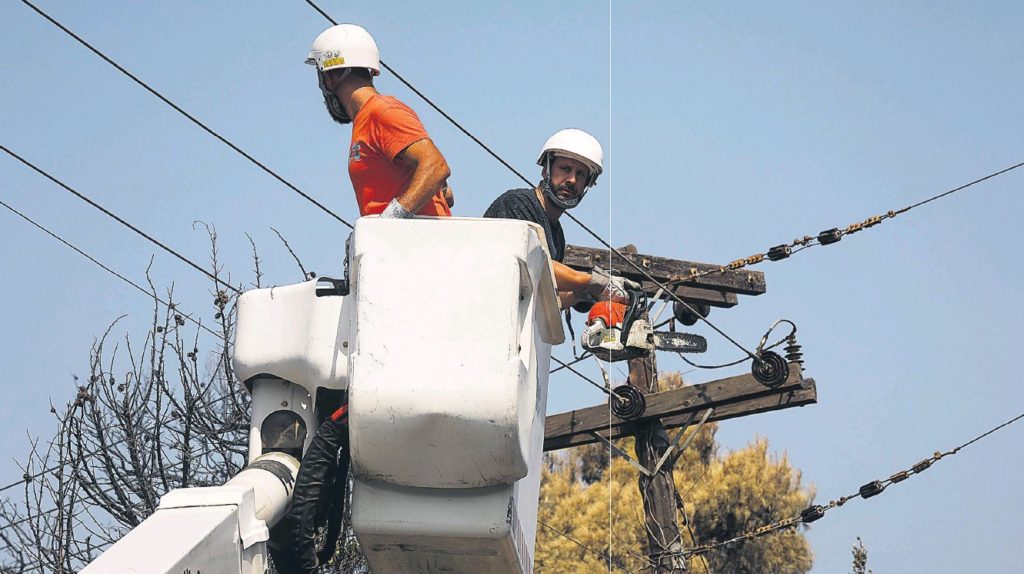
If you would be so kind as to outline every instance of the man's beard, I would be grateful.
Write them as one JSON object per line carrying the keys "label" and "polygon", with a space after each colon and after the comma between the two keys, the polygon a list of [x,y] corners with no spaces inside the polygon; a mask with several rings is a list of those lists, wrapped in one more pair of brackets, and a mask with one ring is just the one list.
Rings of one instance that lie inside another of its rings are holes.
{"label": "man's beard", "polygon": [[[334,121],[342,125],[350,123],[352,120],[345,111],[344,108],[333,94],[324,93],[324,104],[329,114]],[[336,106],[332,104],[331,99],[333,99]]]}
{"label": "man's beard", "polygon": [[[582,198],[582,194],[578,195],[566,184],[562,184],[555,188],[551,186],[550,178],[545,178],[542,182],[542,189],[544,193],[555,206],[564,211],[578,206]],[[572,198],[564,199],[558,196],[558,192],[564,190],[569,191],[574,194]]]}
{"label": "man's beard", "polygon": [[578,194],[577,194],[575,189],[566,184],[563,184],[554,189],[554,191],[557,195],[560,191],[565,191],[569,193],[570,197],[563,199],[575,199]]}

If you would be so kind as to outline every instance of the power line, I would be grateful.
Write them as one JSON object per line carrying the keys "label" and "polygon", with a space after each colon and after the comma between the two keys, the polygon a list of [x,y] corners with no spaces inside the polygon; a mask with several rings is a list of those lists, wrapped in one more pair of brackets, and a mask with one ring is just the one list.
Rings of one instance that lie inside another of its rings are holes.
{"label": "power line", "polygon": [[[180,107],[58,21],[27,0],[22,2],[119,71],[131,79],[195,124],[246,158],[285,185],[351,229],[352,225],[276,173]],[[532,185],[529,180],[431,100],[386,63],[381,60],[381,65],[461,131],[527,184]],[[753,354],[706,319],[697,314],[699,318],[717,332],[746,353],[750,358],[756,358]],[[567,213],[570,218],[621,258],[622,254],[572,215]],[[333,24],[338,23],[310,0],[306,0],[308,4]],[[657,285],[662,286],[639,266],[630,261],[625,260],[642,274]],[[667,294],[683,305],[689,307],[687,303],[673,293]],[[204,270],[199,269],[215,280],[219,281]],[[237,289],[229,286],[234,292],[238,293]],[[181,255],[174,254],[184,260]],[[31,167],[38,169],[22,160]]]}
{"label": "power line", "polygon": [[563,365],[549,371],[549,374],[554,374],[554,373],[563,369],[567,369],[571,366],[583,361],[587,359],[592,354],[588,351],[584,351],[581,355],[566,363],[563,363],[559,360],[555,359]]}
{"label": "power line", "polygon": [[[820,237],[813,240],[809,242],[806,237],[802,243],[798,242],[794,242],[790,247],[794,247],[798,246],[802,249],[808,247],[816,245],[826,245],[836,241],[843,236],[842,235],[855,233],[863,229],[876,225],[882,221],[894,217],[897,215],[905,212],[945,196],[956,192],[991,178],[1006,172],[1010,171],[1019,167],[1024,166],[1024,163],[1019,164],[977,180],[959,188],[954,189],[938,195],[921,202],[912,205],[902,209],[898,211],[889,211],[886,215],[882,216],[878,216],[869,219],[864,222],[852,225],[843,230],[837,230],[837,232],[833,234],[828,238],[835,237],[834,241],[822,242]],[[428,99],[411,85],[407,82],[392,69],[388,66],[382,62],[381,62],[383,66],[387,69],[398,78],[418,95],[422,98],[435,109],[450,121],[464,133],[469,137],[482,146],[488,152],[522,179],[528,184],[532,185],[532,183],[523,176],[506,162],[498,156],[485,145],[478,139],[471,134],[460,125],[452,118]],[[598,235],[581,222],[576,218],[570,214],[568,214],[569,218],[582,227],[586,231],[597,239],[611,251],[612,251],[621,257],[625,261],[634,267],[639,272],[650,280],[661,287],[661,284],[656,281],[640,267],[632,262],[628,259],[624,257],[621,253],[605,241]],[[25,3],[34,9],[52,22],[84,44],[105,59],[110,63],[122,71],[126,73],[128,72],[118,66],[115,63],[104,56],[90,46],[72,33],[40,11],[34,6],[26,0],[21,0]],[[951,454],[956,454],[956,452],[965,447],[995,431],[1011,423],[1024,416],[1022,413],[1021,417],[1018,417],[988,432],[957,448],[952,451],[943,454],[942,456]],[[188,117],[208,131],[211,131],[211,133],[229,145],[234,148],[255,163],[266,170],[266,168],[254,160],[249,156],[240,150],[236,148],[231,144],[204,126],[196,120],[187,114],[184,114]],[[750,352],[745,349],[738,343],[729,337],[722,331],[709,322],[704,321],[717,332],[738,347],[746,352],[752,357],[754,356]],[[167,103],[179,111],[185,113],[172,103],[164,98],[137,79],[129,73],[128,75],[162,99]],[[306,0],[308,4],[312,6],[329,20],[333,23],[337,23],[328,16],[321,10],[310,0]],[[752,262],[748,262],[746,261],[752,258],[748,258],[740,261],[744,261],[743,266],[750,264],[758,263],[763,260],[763,256],[760,260]],[[669,295],[684,305],[686,305],[686,303],[673,294],[675,293],[669,292]],[[335,217],[347,225],[352,226],[339,218],[335,214]],[[304,194],[301,194],[306,197],[315,203],[319,204]],[[711,270],[713,271],[705,272],[704,275],[706,275],[717,270]],[[210,275],[205,270],[199,269],[208,275]],[[888,483],[898,482],[898,480],[894,480]],[[938,460],[942,457],[939,456],[933,462]],[[36,168],[30,164],[27,165],[36,169]],[[907,477],[905,476],[900,479],[901,481]],[[171,252],[180,258],[183,258],[175,254],[177,253]],[[150,240],[156,242],[153,240],[147,236],[146,237]],[[215,277],[211,276],[214,280],[218,280]],[[6,151],[10,152],[6,148],[2,148]],[[722,268],[724,270],[732,267]],[[321,206],[319,206],[327,211],[330,212]],[[547,524],[543,525],[550,528]],[[27,164],[28,163],[23,160],[22,161]],[[859,494],[859,495],[863,496],[863,493]],[[122,221],[123,224],[124,222],[127,226],[127,223]],[[817,240],[817,243],[812,242]],[[235,290],[236,294],[239,291]],[[108,215],[114,215],[109,213],[108,213]],[[270,172],[273,175],[277,175]],[[915,472],[918,472],[915,468]],[[597,552],[592,550],[591,550],[593,552]],[[58,184],[61,182],[57,182]],[[576,542],[575,540],[572,541]]]}
{"label": "power line", "polygon": [[[529,185],[534,185],[525,176],[478,138],[464,127],[449,114],[427,96],[408,81],[392,67],[382,60],[379,60],[381,66],[393,75],[403,84],[463,133],[514,174]],[[581,373],[573,369],[567,364],[555,357],[551,357],[562,365],[551,373],[563,368],[567,368],[579,377],[593,385],[606,391],[605,389]],[[328,14],[312,0],[305,0],[307,4],[333,25],[338,25],[337,21]]]}
{"label": "power line", "polygon": [[800,524],[808,524],[822,518],[830,510],[841,507],[851,500],[856,498],[867,499],[882,493],[889,486],[903,481],[928,469],[935,463],[948,456],[954,455],[984,438],[1024,418],[1023,412],[962,444],[948,451],[936,451],[931,457],[924,459],[908,468],[895,473],[885,479],[871,481],[861,486],[856,493],[834,499],[825,505],[813,505],[804,509],[799,515],[761,526],[727,540],[693,547],[682,552],[684,556],[702,555],[712,550],[742,541],[753,539],[788,528],[794,528]]}
{"label": "power line", "polygon": [[[197,264],[89,198],[1,144],[0,149],[32,169],[89,204],[205,275],[220,285],[240,296],[241,291],[220,279]],[[101,263],[80,249],[76,247],[7,204],[0,201],[0,204],[38,228],[85,257],[110,273],[171,309],[174,307],[130,280]],[[584,380],[601,389],[605,389],[578,371],[570,367],[556,357],[551,357],[556,361]],[[216,336],[221,336],[188,315],[183,315],[203,329]],[[5,489],[0,488],[0,493]]]}
{"label": "power line", "polygon": [[59,466],[55,466],[43,470],[34,475],[24,474],[21,480],[14,482],[0,488],[0,492],[8,490],[16,486],[27,483],[34,479],[54,471],[60,468]]}
{"label": "power line", "polygon": [[[4,202],[0,199],[0,204],[23,219],[88,259],[109,273],[127,283],[146,295],[156,300],[172,310],[176,310],[176,308],[165,302],[129,279],[105,265]],[[59,465],[43,470],[31,476],[27,472],[23,478],[0,488],[1,493],[16,486],[24,484],[59,469]],[[31,519],[37,518],[56,512],[56,508],[31,516],[27,516],[19,520],[0,526],[0,532],[23,523]],[[545,524],[549,528],[577,544],[598,555],[604,560],[604,556],[569,536]],[[605,389],[585,376],[556,358],[554,359],[568,368],[574,373],[603,390]],[[223,337],[204,326],[189,315],[185,315],[200,327],[223,340]],[[618,564],[622,569],[627,567]],[[224,400],[222,396],[217,402]],[[123,443],[125,439],[118,441]]]}
{"label": "power line", "polygon": [[542,520],[538,519],[538,523],[551,531],[557,535],[562,537],[572,542],[587,551],[602,559],[613,563],[624,570],[631,570],[618,560],[614,558],[610,555],[610,552],[606,554],[598,551],[585,544],[568,534],[553,527]]}
{"label": "power line", "polygon": [[[177,306],[170,304],[157,297],[152,293],[143,289],[117,272],[107,267],[79,249],[30,219],[0,200],[1,205],[12,211],[45,232],[95,263],[108,272],[128,283],[149,297],[154,299],[164,305],[170,310],[181,311]],[[21,479],[1,487],[0,492],[6,491],[19,485],[27,483],[61,468],[61,466],[57,465],[40,471],[34,474],[25,473]],[[227,339],[221,334],[213,331],[203,325],[189,314],[181,313],[183,317],[187,318],[222,341],[228,343]],[[211,402],[207,406],[212,406],[231,397],[231,395],[225,395]],[[111,443],[112,446],[123,443],[127,438]],[[7,527],[0,527],[0,531]]]}
{"label": "power line", "polygon": [[[760,360],[758,356],[744,347],[711,322],[671,290],[656,279],[638,264],[627,258],[617,249],[595,232],[566,210],[564,214],[610,251],[618,256],[640,274],[663,290],[670,297],[693,313],[698,319],[710,327],[728,341],[741,350],[751,359]],[[528,185],[533,187],[533,183],[494,152],[480,140],[459,124],[448,114],[398,74],[381,60],[381,65],[399,79],[423,100],[440,113],[448,120]],[[304,0],[314,9],[332,24],[337,25],[337,22],[311,0]]]}
{"label": "power line", "polygon": [[[825,245],[839,241],[843,235],[855,233],[915,208],[1023,166],[1022,162],[896,211],[889,211],[885,215],[872,217],[863,222],[852,224],[843,230],[834,229],[823,232],[816,239],[806,236],[788,245],[781,245],[772,249],[784,248],[785,254],[784,258],[789,256],[794,246],[799,246],[798,251],[816,244]],[[744,347],[702,315],[665,285],[658,281],[642,267],[625,256],[617,249],[573,215],[566,209],[564,214],[605,247],[646,278],[665,291],[668,296],[692,312],[700,320],[755,361],[760,360],[758,356]],[[532,182],[466,129],[441,108],[388,65],[381,60],[381,65],[390,72],[424,101],[475,142],[529,186],[534,186]],[[772,259],[773,249],[768,252],[735,261],[726,266],[670,280],[669,284],[691,281],[714,272],[721,272],[738,269],[763,261],[765,257]],[[339,24],[312,0],[304,1],[333,25]]]}
{"label": "power line", "polygon": [[[28,563],[23,567],[24,569],[19,571],[20,574],[26,571],[31,572],[35,571],[46,572],[44,565],[45,560],[40,560]],[[114,544],[110,541],[103,541],[92,546],[92,550],[99,551],[103,550],[105,547]],[[71,553],[71,556],[80,561],[84,561],[82,559],[83,550],[78,552]]]}
{"label": "power line", "polygon": [[[1,200],[1,205],[36,227],[88,259],[109,273],[132,286],[139,291],[161,303],[172,310],[176,308],[119,273],[108,267],[67,241]],[[177,253],[76,191],[16,154],[0,144],[0,148],[20,161],[92,205],[184,261],[197,268],[208,276],[223,284],[220,280]],[[0,488],[2,492],[40,477],[59,468],[59,466],[45,469],[33,475],[26,474],[23,478]],[[573,373],[601,389],[605,389],[555,357],[556,361],[569,368]],[[223,337],[200,323],[188,315],[183,315],[203,329],[222,339]],[[24,522],[33,517],[27,517],[21,520],[0,527],[0,532],[10,527]],[[52,513],[55,509],[40,514],[35,517]],[[238,289],[228,286],[238,294]]]}
{"label": "power line", "polygon": [[[315,204],[327,213],[350,228],[352,225],[286,180],[228,140],[216,132],[144,82],[122,66],[52,17],[27,0],[21,0],[25,4],[108,63],[194,123],[221,141],[303,197]],[[27,165],[134,230],[205,274],[238,294],[238,290],[220,281],[212,275],[101,207],[1,145],[2,149]],[[395,76],[474,141],[514,173],[528,183],[529,181],[504,160],[423,94],[403,78],[393,69],[381,60],[381,65]],[[331,22],[337,24],[334,20],[313,3],[306,0],[309,4]],[[586,377],[573,370],[579,376],[589,381]]]}
{"label": "power line", "polygon": [[[308,195],[180,107],[56,20],[27,0],[21,1],[29,7],[115,68],[179,113],[291,189],[351,229],[351,224]],[[1,144],[0,149],[130,229],[237,294],[239,290],[225,283],[180,254],[18,155]],[[503,159],[383,61],[381,65],[452,123],[456,127],[529,185],[533,184]],[[169,305],[125,277],[117,273],[8,205],[0,202],[5,207],[122,280],[167,306]],[[623,564],[592,549],[567,534],[541,522],[546,527],[602,558],[613,562],[625,569]],[[27,473],[25,479],[0,488],[0,492],[57,469],[55,467],[41,472],[31,477]],[[56,508],[0,527],[0,531],[35,518],[55,512]],[[312,2],[306,1],[333,24],[338,24]],[[572,372],[603,389],[581,373],[569,367]],[[200,323],[199,326],[216,335]]]}
{"label": "power line", "polygon": [[[290,188],[350,228],[353,226],[335,214],[314,199],[274,172],[158,92],[59,22],[27,0],[22,2],[104,60],[200,127],[221,141]],[[820,235],[816,238],[805,237],[794,241],[789,247],[801,246],[796,251],[818,244],[822,245],[837,241],[845,234],[851,234],[876,224],[882,221],[1024,165],[1021,163],[923,201],[908,206],[898,211],[889,211],[885,216],[876,216],[863,222],[850,225],[844,230],[830,230],[832,239],[822,244]],[[381,65],[467,136],[480,146],[528,185],[534,184],[492,150],[386,63],[381,60]],[[662,288],[667,288],[656,280],[640,266],[630,260],[570,213],[565,212],[568,217],[646,278]],[[771,256],[770,252],[734,261],[728,266],[681,278],[676,281],[691,280],[716,272],[740,268],[761,262],[767,256]],[[698,318],[750,357],[757,360],[757,356],[748,350],[707,319],[698,314]],[[336,21],[311,0],[305,0],[309,5],[328,21],[336,25]],[[686,307],[691,307],[671,291],[666,291],[670,297]],[[819,243],[809,243],[813,240]]]}
{"label": "power line", "polygon": [[[94,263],[112,275],[122,280],[147,296],[152,298],[172,310],[177,310],[176,306],[169,304],[116,271],[108,267],[67,241],[1,200],[0,205],[4,207],[39,229]],[[26,473],[22,479],[11,483],[0,488],[0,493],[41,477],[60,468],[60,466],[55,466],[43,470],[33,475]],[[605,391],[605,389],[557,358],[552,357],[558,362],[580,377]],[[201,328],[223,340],[223,336],[211,330],[189,315],[182,314]],[[24,522],[33,517],[27,517],[0,527],[0,531]],[[37,517],[49,514],[57,509],[52,509],[34,516]],[[216,402],[224,400],[224,396]]]}
{"label": "power line", "polygon": [[[379,60],[380,64],[400,81],[453,125],[513,173],[525,181],[530,185],[532,185],[525,177],[483,142],[466,129],[451,116],[416,88],[396,71],[382,60]],[[311,7],[333,25],[337,25],[339,23],[329,15],[311,0],[305,0]]]}
{"label": "power line", "polygon": [[[30,482],[35,479],[60,469],[62,465],[59,465],[48,468],[46,468],[34,474],[25,473],[21,480],[16,481],[0,488],[0,492],[8,490],[16,486]],[[207,406],[212,406],[218,402],[222,402],[232,395],[225,395],[211,402]],[[127,436],[118,441],[111,442],[109,446],[116,446],[124,443],[127,439]],[[8,526],[2,526],[0,531],[4,530]],[[52,509],[46,513],[51,512],[56,509]]]}
{"label": "power line", "polygon": [[553,360],[561,365],[561,368],[565,368],[576,375],[605,393],[610,393],[613,391],[606,385],[602,385],[594,381],[577,370],[572,367],[570,363],[567,363],[561,360],[556,357],[552,356]]}
{"label": "power line", "polygon": [[[105,265],[43,226],[1,200],[1,205],[36,227],[88,259],[109,273],[125,282],[144,294],[162,304],[167,308],[174,311],[181,311],[178,307],[161,299],[151,292],[146,290],[123,275]],[[0,493],[54,471],[61,467],[55,466],[31,475],[26,472],[22,479],[0,487]],[[223,335],[213,331],[187,313],[179,313],[185,318],[223,341],[227,342]],[[210,405],[224,400],[227,396],[219,398]],[[0,527],[1,531],[7,527]],[[205,274],[210,275],[203,270]]]}
{"label": "power line", "polygon": [[36,515],[30,515],[26,516],[21,519],[9,523],[0,527],[0,532],[10,528],[26,522],[30,520],[36,519],[56,512],[56,511],[60,509],[56,507],[49,510],[37,513]]}
{"label": "power line", "polygon": [[241,294],[241,291],[220,279],[197,264],[112,212],[78,191],[69,186],[1,144],[0,149],[46,178],[136,233],[206,276],[216,283],[237,294]]}
{"label": "power line", "polygon": [[727,271],[740,269],[763,262],[766,259],[770,261],[780,261],[788,258],[792,255],[810,247],[828,245],[839,242],[844,237],[875,226],[885,221],[924,205],[1022,167],[1024,167],[1024,161],[981,177],[959,186],[897,210],[890,210],[884,213],[870,217],[863,221],[850,224],[843,229],[835,228],[823,231],[816,236],[805,236],[795,239],[789,243],[777,245],[762,253],[756,253],[748,257],[735,260],[724,266],[699,272],[695,271],[688,275],[681,275],[671,279],[668,284],[677,284],[687,282],[695,282],[701,278],[716,273],[723,273]]}
{"label": "power line", "polygon": [[287,180],[189,113],[143,81],[58,21],[43,11],[28,0],[20,0],[26,5],[119,71],[205,131],[226,145],[287,187],[304,198],[341,223],[351,229],[353,225]]}
{"label": "power line", "polygon": [[[644,276],[666,292],[669,296],[691,311],[696,316],[718,333],[753,359],[758,360],[756,356],[709,321],[684,301],[663,285],[638,265],[629,260],[619,251],[566,210],[565,213],[568,217],[612,252],[628,263]],[[382,66],[391,73],[418,96],[467,136],[529,186],[534,184],[448,114],[383,61],[379,61]],[[551,357],[563,367],[566,368],[589,383],[610,394],[615,392],[595,382],[556,357]],[[305,0],[309,5],[333,25],[339,24],[312,0]],[[563,536],[591,552],[596,552],[578,541],[540,521],[542,525]],[[621,568],[626,569],[624,565],[618,564]]]}
{"label": "power line", "polygon": [[[176,306],[163,300],[154,293],[147,290],[118,272],[105,265],[74,245],[1,200],[0,205],[12,212],[45,233],[81,255],[101,268],[114,276],[172,310],[177,310]],[[181,316],[187,319],[214,336],[223,337],[200,322],[189,314],[181,313]],[[7,488],[0,488],[0,493]]]}
{"label": "power line", "polygon": [[[26,472],[21,480],[14,482],[0,488],[0,492],[8,490],[16,486],[30,482],[35,479],[60,469],[65,465],[59,464],[48,468],[46,468],[34,474],[30,474]],[[0,526],[0,531],[24,522],[29,519],[44,516],[56,511],[59,508],[55,508],[39,513],[34,516],[26,516],[25,518]],[[232,397],[232,394],[226,394],[208,403],[206,407],[211,407]],[[127,435],[119,440],[110,442],[108,446],[112,447],[124,444],[128,439]],[[95,456],[99,453],[93,452],[92,455]]]}

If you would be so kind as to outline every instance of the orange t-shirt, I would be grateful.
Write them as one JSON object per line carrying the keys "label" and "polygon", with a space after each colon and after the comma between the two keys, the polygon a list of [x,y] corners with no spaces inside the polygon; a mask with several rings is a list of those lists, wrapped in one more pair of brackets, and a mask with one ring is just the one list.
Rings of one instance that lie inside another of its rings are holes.
{"label": "orange t-shirt", "polygon": [[[413,170],[411,166],[396,162],[397,155],[412,144],[429,137],[414,111],[395,98],[378,94],[371,97],[359,111],[354,119],[348,169],[361,215],[380,214],[394,198],[404,193],[411,181]],[[450,216],[451,212],[439,190],[419,211],[418,215]]]}

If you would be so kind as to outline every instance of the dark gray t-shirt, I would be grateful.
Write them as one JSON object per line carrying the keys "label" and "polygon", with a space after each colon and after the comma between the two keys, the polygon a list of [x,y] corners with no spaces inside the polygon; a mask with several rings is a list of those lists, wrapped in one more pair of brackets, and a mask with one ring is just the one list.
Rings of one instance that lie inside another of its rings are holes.
{"label": "dark gray t-shirt", "polygon": [[550,254],[553,260],[561,262],[564,256],[565,248],[565,241],[561,224],[557,221],[552,223],[546,214],[533,189],[514,189],[506,192],[493,201],[484,214],[484,218],[499,218],[529,221],[541,225],[544,229],[548,244]]}

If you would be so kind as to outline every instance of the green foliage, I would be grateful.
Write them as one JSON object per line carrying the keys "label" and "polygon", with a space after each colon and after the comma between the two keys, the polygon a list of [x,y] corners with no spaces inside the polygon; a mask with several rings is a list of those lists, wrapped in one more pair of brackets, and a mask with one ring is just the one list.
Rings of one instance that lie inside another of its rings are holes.
{"label": "green foliage", "polygon": [[[540,520],[551,528],[539,524],[536,557],[536,571],[546,574],[586,572],[615,572],[646,571],[647,538],[643,524],[643,506],[637,485],[639,473],[623,459],[609,459],[609,450],[602,445],[588,445],[548,456],[541,491]],[[673,477],[684,508],[678,515],[684,548],[728,539],[768,523],[798,515],[813,499],[813,488],[802,486],[800,473],[782,456],[768,453],[768,440],[761,438],[737,451],[720,455],[715,438],[717,424],[706,424],[676,464]],[[707,553],[706,560],[711,572],[797,574],[811,570],[812,551],[802,531],[786,530]],[[707,573],[704,559],[692,557],[689,564],[690,573]],[[682,382],[678,375],[662,378],[661,388],[679,386]],[[632,438],[615,443],[626,452],[633,452]],[[586,549],[552,530],[556,528],[590,549]],[[692,537],[682,519],[684,515],[693,531]]]}

